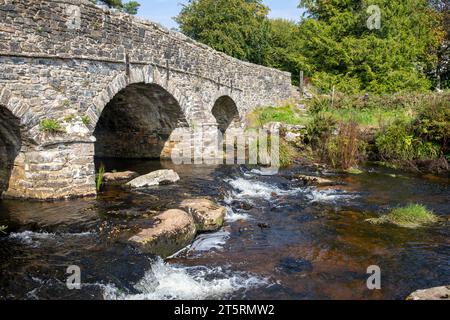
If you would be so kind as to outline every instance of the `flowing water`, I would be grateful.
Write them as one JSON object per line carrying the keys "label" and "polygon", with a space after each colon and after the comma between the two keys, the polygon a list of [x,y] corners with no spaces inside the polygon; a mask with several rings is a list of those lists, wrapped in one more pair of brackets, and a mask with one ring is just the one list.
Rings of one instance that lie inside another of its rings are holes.
{"label": "flowing water", "polygon": [[[293,178],[306,168],[294,168],[277,176],[263,176],[260,171],[238,166],[177,166],[151,161],[117,161],[103,159],[109,170],[131,169],[143,174],[162,167],[176,169],[182,180],[175,185],[161,186],[138,191],[127,191],[115,186],[104,190],[98,198],[49,203],[0,201],[0,225],[8,225],[8,234],[0,238],[0,298],[5,299],[403,299],[411,292],[419,289],[450,284],[450,230],[449,226],[450,202],[450,179],[430,176],[399,175],[384,169],[372,168],[362,175],[329,175],[338,185],[324,188],[306,187]],[[228,208],[225,226],[218,232],[199,235],[192,245],[166,261],[140,252],[121,240],[126,235],[146,226],[150,216],[167,209],[176,208],[183,199],[208,196]],[[364,221],[387,211],[391,208],[412,202],[424,204],[441,217],[441,221],[433,226],[417,229],[406,229],[394,226],[375,226]],[[66,268],[74,264],[81,268],[82,290],[68,290],[66,286]],[[382,290],[367,290],[367,267],[378,264],[382,273]]]}

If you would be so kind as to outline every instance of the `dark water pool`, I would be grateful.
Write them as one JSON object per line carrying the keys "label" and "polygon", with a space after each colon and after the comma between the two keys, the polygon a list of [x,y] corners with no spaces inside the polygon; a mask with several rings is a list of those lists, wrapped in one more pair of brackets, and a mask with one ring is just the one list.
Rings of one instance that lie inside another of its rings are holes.
{"label": "dark water pool", "polygon": [[[305,187],[291,178],[306,169],[295,168],[275,176],[261,176],[258,171],[243,167],[173,166],[169,164],[150,161],[104,161],[109,170],[131,169],[143,174],[162,167],[175,169],[181,177],[179,184],[152,188],[136,192],[124,191],[118,187],[104,190],[98,198],[50,203],[0,201],[0,224],[8,225],[8,234],[0,238],[0,299],[403,299],[411,292],[419,289],[450,284],[450,230],[449,226],[450,200],[450,180],[445,178],[399,174],[376,168],[360,175],[329,176],[340,185],[325,188]],[[176,208],[183,199],[197,196],[210,197],[229,208],[225,225],[219,232],[199,236],[192,246],[173,258],[163,261],[157,257],[145,255],[119,240],[122,235],[146,225],[150,216],[166,209]],[[419,229],[406,229],[393,226],[374,226],[364,221],[394,207],[411,203],[423,203],[443,219],[437,225]],[[378,264],[382,273],[382,290],[372,291],[366,289],[367,267]],[[66,286],[66,268],[71,265],[80,266],[83,286],[81,290],[68,290]]]}

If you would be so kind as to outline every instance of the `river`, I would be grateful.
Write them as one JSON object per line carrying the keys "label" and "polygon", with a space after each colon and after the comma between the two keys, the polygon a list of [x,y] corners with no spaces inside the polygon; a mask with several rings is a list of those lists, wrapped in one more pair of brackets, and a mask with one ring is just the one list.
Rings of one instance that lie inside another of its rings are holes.
{"label": "river", "polygon": [[[152,161],[118,161],[102,159],[108,170],[130,169],[144,174],[162,167],[175,169],[181,177],[180,183],[131,192],[117,187],[106,188],[96,199],[82,199],[49,203],[0,200],[0,225],[8,225],[8,234],[0,237],[0,299],[332,299],[403,299],[414,290],[450,284],[450,179],[401,173],[378,167],[369,167],[360,175],[325,174],[338,184],[332,187],[306,187],[291,177],[301,173],[311,174],[306,167],[294,167],[275,176],[264,176],[257,170],[243,166],[178,166]],[[143,254],[121,240],[124,234],[144,226],[152,214],[176,207],[182,199],[207,196],[228,208],[225,226],[218,232],[200,235],[192,246],[168,260]],[[422,203],[442,218],[440,223],[425,228],[409,229],[386,225],[372,225],[364,221],[397,206],[409,203]],[[66,268],[71,265],[80,266],[82,290],[68,290],[66,286]],[[382,290],[369,290],[366,285],[367,268],[376,264],[381,268]]]}

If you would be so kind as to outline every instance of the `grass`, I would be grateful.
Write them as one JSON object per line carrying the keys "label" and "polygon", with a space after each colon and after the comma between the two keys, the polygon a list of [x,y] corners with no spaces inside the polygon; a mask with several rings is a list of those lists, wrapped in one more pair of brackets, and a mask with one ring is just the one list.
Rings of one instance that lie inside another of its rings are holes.
{"label": "grass", "polygon": [[81,118],[84,125],[88,126],[89,124],[90,126],[91,121],[89,117],[87,116],[82,116]]}
{"label": "grass", "polygon": [[[320,114],[334,118],[337,122],[344,122],[353,121],[362,127],[374,127],[379,128],[385,125],[393,122],[397,119],[411,120],[412,116],[410,112],[405,109],[393,109],[389,110],[382,108],[361,109],[353,108],[348,108],[342,109],[329,107],[320,111]],[[269,107],[256,109],[247,116],[247,120],[249,128],[259,128],[270,122],[280,122],[292,125],[307,125],[312,120],[313,116],[309,113],[303,113],[297,112],[293,106],[287,105],[280,107]]]}
{"label": "grass", "polygon": [[62,133],[65,131],[64,130],[58,120],[52,119],[45,119],[41,121],[40,126],[41,131],[54,134],[58,133]]}
{"label": "grass", "polygon": [[274,107],[270,107],[260,108],[256,109],[247,115],[248,128],[259,128],[270,122],[279,122],[292,125],[304,125],[309,122],[309,117],[301,114],[291,105],[284,105],[286,106]]}
{"label": "grass", "polygon": [[412,119],[411,115],[405,110],[400,109],[394,110],[387,110],[382,108],[366,109],[341,109],[330,108],[321,112],[326,115],[331,116],[335,119],[340,122],[345,122],[354,121],[362,127],[374,127],[379,128],[386,124],[392,123],[397,119],[410,120]]}
{"label": "grass", "polygon": [[96,190],[99,192],[101,189],[103,182],[103,178],[106,170],[104,165],[102,164],[99,169],[99,172],[97,173],[96,186]]}
{"label": "grass", "polygon": [[434,214],[425,207],[421,205],[415,204],[407,205],[409,206],[394,209],[389,213],[379,218],[369,219],[367,221],[373,224],[379,225],[384,224],[393,224],[401,227],[410,228],[415,228],[419,227],[436,222],[438,219]]}

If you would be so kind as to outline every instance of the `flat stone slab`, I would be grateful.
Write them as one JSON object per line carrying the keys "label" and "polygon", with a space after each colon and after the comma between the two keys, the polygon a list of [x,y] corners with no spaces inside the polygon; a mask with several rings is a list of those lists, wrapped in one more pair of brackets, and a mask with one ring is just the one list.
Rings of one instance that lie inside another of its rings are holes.
{"label": "flat stone slab", "polygon": [[221,228],[223,224],[226,212],[226,208],[215,203],[207,199],[189,199],[183,201],[180,206],[184,209],[188,211],[193,217],[198,231],[215,231]]}
{"label": "flat stone slab", "polygon": [[180,180],[179,175],[175,171],[171,170],[159,170],[150,173],[146,175],[141,176],[127,183],[127,186],[134,188],[140,188],[152,186],[156,186],[162,184],[167,184],[174,183]]}
{"label": "flat stone slab", "polygon": [[450,285],[446,286],[431,288],[430,289],[418,290],[414,292],[409,296],[408,295],[407,300],[450,300]]}
{"label": "flat stone slab", "polygon": [[108,172],[103,175],[103,182],[106,184],[119,184],[126,183],[134,179],[139,176],[139,174],[135,172],[131,171],[127,171],[123,172]]}
{"label": "flat stone slab", "polygon": [[169,257],[192,243],[196,235],[196,227],[193,217],[185,211],[174,209],[176,210],[168,210],[154,218],[157,223],[156,225],[150,228],[141,230],[138,234],[130,238],[128,241],[138,246],[144,252],[161,256],[163,258]]}

